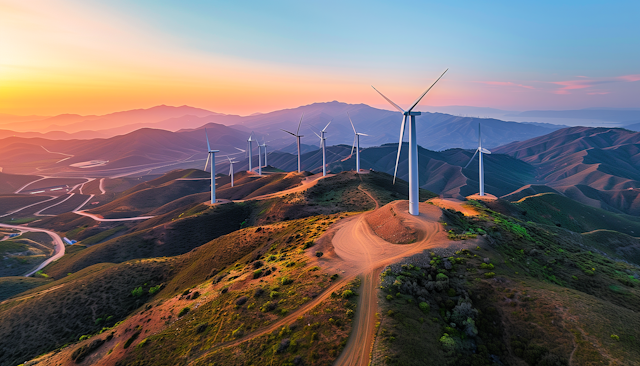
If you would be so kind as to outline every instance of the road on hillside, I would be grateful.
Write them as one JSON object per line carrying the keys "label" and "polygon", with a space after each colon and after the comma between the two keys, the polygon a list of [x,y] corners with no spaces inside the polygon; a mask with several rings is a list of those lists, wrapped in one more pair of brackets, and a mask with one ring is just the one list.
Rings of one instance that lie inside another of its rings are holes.
{"label": "road on hillside", "polygon": [[144,216],[125,218],[106,219],[96,215],[88,213],[84,211],[72,211],[76,214],[92,218],[93,220],[103,222],[129,221],[144,220],[149,219],[155,217],[153,216]]}
{"label": "road on hillside", "polygon": [[52,231],[38,228],[29,227],[13,225],[4,224],[0,224],[0,227],[4,227],[14,229],[18,229],[24,231],[42,232],[47,234],[53,239],[54,247],[54,255],[43,262],[37,268],[30,272],[25,275],[26,278],[34,274],[38,271],[45,267],[50,263],[59,259],[65,254],[65,246],[62,240],[59,235]]}

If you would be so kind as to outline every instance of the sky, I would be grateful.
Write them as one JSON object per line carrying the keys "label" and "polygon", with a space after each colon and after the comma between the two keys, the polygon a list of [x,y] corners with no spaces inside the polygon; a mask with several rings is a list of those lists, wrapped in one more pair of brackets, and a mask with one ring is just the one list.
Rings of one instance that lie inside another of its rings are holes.
{"label": "sky", "polygon": [[245,115],[334,100],[390,108],[372,88],[371,84],[404,108],[410,105],[446,68],[450,70],[425,98],[418,109],[428,112],[428,106],[474,106],[508,110],[571,109],[595,107],[640,108],[640,3],[636,1],[539,1],[535,2],[465,1],[255,1],[63,0],[0,0],[0,113],[22,115],[99,114],[158,105],[189,105],[219,112]]}

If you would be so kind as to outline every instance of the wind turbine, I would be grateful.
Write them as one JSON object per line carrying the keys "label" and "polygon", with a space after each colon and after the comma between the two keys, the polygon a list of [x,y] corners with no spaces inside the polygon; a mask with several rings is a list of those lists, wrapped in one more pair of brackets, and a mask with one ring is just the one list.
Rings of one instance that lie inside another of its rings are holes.
{"label": "wind turbine", "polygon": [[297,131],[295,134],[289,131],[282,129],[281,130],[294,136],[297,138],[297,144],[298,164],[298,173],[302,172],[301,171],[301,155],[300,138],[305,136],[299,134],[300,127],[303,119],[304,113],[303,113],[301,117]]}
{"label": "wind turbine", "polygon": [[481,127],[479,123],[479,128],[478,132],[479,143],[478,147],[475,151],[474,154],[464,169],[466,169],[474,158],[479,152],[479,196],[485,196],[484,189],[484,173],[483,158],[483,154],[492,154],[489,150],[481,146]]}
{"label": "wind turbine", "polygon": [[258,147],[258,155],[259,159],[258,170],[258,175],[262,175],[262,145],[258,142],[257,141]]}
{"label": "wind turbine", "polygon": [[229,174],[231,178],[231,179],[230,183],[232,188],[234,185],[234,171],[233,164],[236,162],[228,156],[227,157],[229,161],[230,167]]}
{"label": "wind turbine", "polygon": [[326,127],[319,132],[322,134],[318,135],[314,130],[314,134],[319,137],[321,142],[320,142],[322,150],[323,166],[323,176],[326,176],[326,137],[325,139],[326,128],[330,125],[331,121],[325,126]]}
{"label": "wind turbine", "polygon": [[422,113],[412,111],[422,99],[431,89],[444,75],[449,70],[447,69],[442,74],[411,106],[407,111],[404,110],[372,86],[382,97],[403,114],[403,120],[401,124],[400,135],[398,150],[394,173],[394,184],[396,177],[397,171],[407,117],[410,117],[409,132],[409,213],[412,215],[419,215],[419,196],[418,173],[418,158],[417,141],[415,121],[415,117]]}
{"label": "wind turbine", "polygon": [[247,152],[248,156],[248,170],[249,172],[252,171],[252,152],[253,132],[251,132],[251,133],[248,140],[247,139],[248,144],[248,148]]}
{"label": "wind turbine", "polygon": [[211,150],[207,132],[205,127],[205,134],[207,142],[208,154],[207,160],[206,160],[204,169],[206,172],[206,167],[211,159],[211,203],[214,204],[216,200],[215,195],[215,153],[220,151],[218,150]]}
{"label": "wind turbine", "polygon": [[267,162],[267,146],[265,141],[263,137],[263,142],[261,146],[258,142],[259,152],[260,153],[261,148],[262,148],[264,156],[264,164],[261,163],[261,165],[265,167],[268,165]]}
{"label": "wind turbine", "polygon": [[354,137],[354,142],[352,146],[351,155],[353,154],[353,149],[356,148],[356,172],[359,173],[360,171],[360,151],[359,138],[361,135],[364,136],[369,136],[369,135],[362,133],[358,133],[355,128],[353,123],[348,112],[347,112],[350,122],[354,131],[355,136]]}

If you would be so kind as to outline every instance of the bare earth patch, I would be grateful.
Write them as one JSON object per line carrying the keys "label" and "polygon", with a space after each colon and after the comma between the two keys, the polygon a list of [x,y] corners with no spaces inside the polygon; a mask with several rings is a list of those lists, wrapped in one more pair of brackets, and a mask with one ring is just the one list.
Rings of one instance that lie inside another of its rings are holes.
{"label": "bare earth patch", "polygon": [[414,229],[404,224],[404,222],[396,212],[397,207],[392,203],[391,203],[366,215],[366,220],[376,235],[388,242],[395,244],[406,244],[415,242],[417,239],[417,231]]}

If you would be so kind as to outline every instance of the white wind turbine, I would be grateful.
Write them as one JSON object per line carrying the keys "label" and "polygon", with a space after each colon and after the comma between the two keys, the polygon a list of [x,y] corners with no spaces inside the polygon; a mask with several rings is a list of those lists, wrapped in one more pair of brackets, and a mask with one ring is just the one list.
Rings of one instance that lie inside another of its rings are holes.
{"label": "white wind turbine", "polygon": [[299,134],[300,127],[303,119],[304,113],[303,113],[301,117],[297,131],[295,134],[289,131],[282,129],[281,130],[292,135],[296,137],[297,141],[297,145],[298,163],[298,173],[302,172],[301,171],[301,153],[300,138],[305,136]]}
{"label": "white wind turbine", "polygon": [[464,168],[465,170],[479,152],[479,196],[485,196],[484,187],[484,173],[483,158],[483,154],[492,154],[489,150],[481,146],[482,141],[481,136],[481,127],[479,123],[479,128],[478,133],[479,143],[478,147],[475,151],[474,154],[468,163]]}
{"label": "white wind turbine", "polygon": [[268,166],[267,153],[267,147],[266,143],[263,138],[263,145],[264,162],[264,166],[266,167]]}
{"label": "white wind turbine", "polygon": [[325,126],[326,127],[319,132],[322,134],[318,135],[314,130],[314,134],[320,138],[320,142],[322,151],[323,171],[323,176],[326,176],[326,136],[325,138],[326,128],[330,125],[331,121]]}
{"label": "white wind turbine", "polygon": [[353,151],[355,147],[356,149],[356,172],[359,173],[360,171],[360,152],[359,137],[362,136],[369,136],[369,135],[362,133],[358,133],[355,128],[353,123],[348,112],[347,113],[355,135],[354,138],[354,142],[352,146],[351,155],[353,155]]}
{"label": "white wind turbine", "polygon": [[230,184],[232,188],[234,185],[234,169],[233,165],[235,162],[233,159],[228,156],[227,156],[230,166],[229,174],[231,178]]}
{"label": "white wind turbine", "polygon": [[207,165],[211,159],[211,203],[214,204],[216,200],[215,193],[215,153],[220,151],[218,150],[211,150],[207,132],[205,127],[205,134],[207,142],[208,154],[207,160],[206,160],[204,169],[206,172]]}
{"label": "white wind turbine", "polygon": [[406,112],[395,103],[385,96],[372,86],[382,97],[403,114],[403,120],[401,124],[400,135],[398,150],[394,173],[394,184],[396,177],[397,171],[407,117],[410,117],[409,132],[409,213],[412,215],[419,215],[419,200],[418,165],[418,158],[417,141],[415,121],[415,116],[420,115],[420,112],[414,112],[413,110],[422,99],[431,89],[444,75],[449,70],[447,69],[411,106]]}
{"label": "white wind turbine", "polygon": [[247,152],[248,156],[248,170],[249,172],[252,171],[252,147],[253,137],[253,133],[252,131],[247,141],[248,143],[248,148]]}

